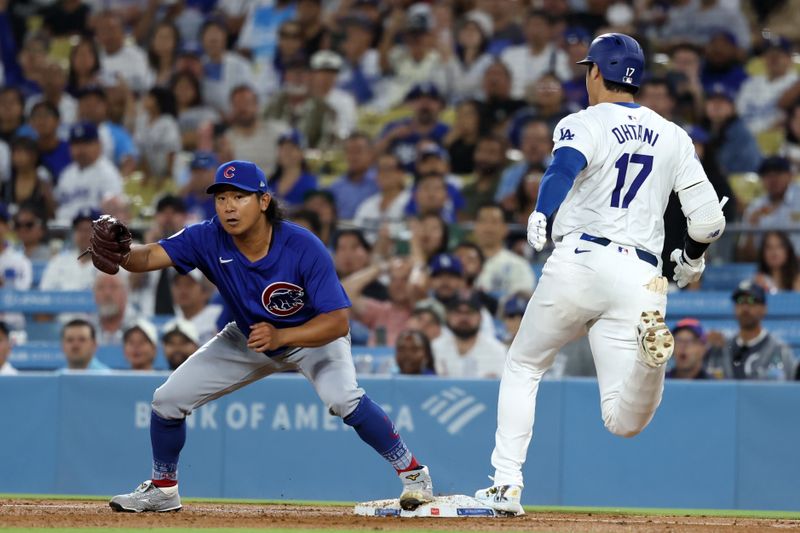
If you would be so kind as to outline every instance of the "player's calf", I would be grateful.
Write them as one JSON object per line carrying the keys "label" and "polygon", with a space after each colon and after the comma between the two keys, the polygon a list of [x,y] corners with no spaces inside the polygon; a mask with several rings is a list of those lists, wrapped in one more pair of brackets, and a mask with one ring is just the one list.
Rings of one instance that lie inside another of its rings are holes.
{"label": "player's calf", "polygon": [[638,333],[639,357],[645,364],[651,367],[656,368],[663,366],[671,357],[674,349],[674,339],[659,310],[642,312],[639,324],[637,328]]}

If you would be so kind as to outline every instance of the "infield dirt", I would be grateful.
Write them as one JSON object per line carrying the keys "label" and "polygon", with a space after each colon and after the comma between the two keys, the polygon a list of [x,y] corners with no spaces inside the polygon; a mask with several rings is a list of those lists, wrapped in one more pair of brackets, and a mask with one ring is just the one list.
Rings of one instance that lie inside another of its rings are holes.
{"label": "infield dirt", "polygon": [[281,504],[233,504],[187,503],[181,512],[155,514],[151,513],[141,514],[115,513],[103,501],[10,499],[0,502],[0,527],[37,527],[54,528],[65,527],[142,528],[165,527],[204,528],[216,527],[235,528],[306,528],[340,530],[400,530],[409,529],[478,531],[609,532],[754,532],[800,530],[800,520],[790,520],[693,516],[664,516],[603,513],[583,513],[531,512],[520,518],[469,518],[443,519],[364,517],[354,517],[352,506],[324,506]]}

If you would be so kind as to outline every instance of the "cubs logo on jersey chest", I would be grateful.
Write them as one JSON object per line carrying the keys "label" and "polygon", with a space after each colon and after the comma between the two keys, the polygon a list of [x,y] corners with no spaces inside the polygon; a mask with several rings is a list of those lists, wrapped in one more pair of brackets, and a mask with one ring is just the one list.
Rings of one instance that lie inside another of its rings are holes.
{"label": "cubs logo on jersey chest", "polygon": [[303,288],[297,285],[287,282],[274,282],[267,286],[262,293],[262,302],[266,310],[275,316],[282,317],[286,317],[297,313],[304,305],[303,299],[305,292]]}

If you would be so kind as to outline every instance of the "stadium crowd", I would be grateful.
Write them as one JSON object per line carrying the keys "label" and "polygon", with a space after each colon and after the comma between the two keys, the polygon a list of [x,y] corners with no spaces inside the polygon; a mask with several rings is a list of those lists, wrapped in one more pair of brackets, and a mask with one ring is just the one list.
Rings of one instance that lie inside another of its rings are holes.
{"label": "stadium crowd", "polygon": [[[506,348],[516,331],[549,249],[536,255],[525,242],[524,226],[551,156],[553,130],[561,118],[588,105],[581,60],[594,36],[613,30],[636,36],[645,48],[649,70],[636,100],[686,128],[718,196],[731,198],[725,209],[729,230],[709,251],[709,263],[754,262],[756,275],[732,292],[738,331],[728,338],[690,317],[675,323],[676,351],[671,376],[684,378],[795,379],[797,363],[790,347],[763,326],[769,294],[800,290],[800,90],[800,0],[432,0],[0,0],[0,285],[19,291],[93,291],[97,313],[25,316],[7,309],[0,324],[0,374],[16,372],[8,360],[16,345],[45,340],[59,341],[67,369],[104,369],[94,354],[100,346],[118,346],[132,370],[150,370],[160,349],[174,369],[228,320],[211,284],[198,272],[104,275],[77,254],[88,246],[92,219],[109,212],[134,229],[139,242],[153,242],[214,214],[213,201],[204,193],[221,161],[251,159],[264,170],[287,218],[312,230],[329,248],[350,301],[353,345],[397,347],[395,362],[381,370],[460,377],[500,377]],[[665,214],[664,273],[671,278],[669,251],[682,245],[686,222],[674,196]],[[553,376],[587,373],[587,346],[578,344],[560,354]],[[56,324],[54,339],[39,337],[39,322]]]}

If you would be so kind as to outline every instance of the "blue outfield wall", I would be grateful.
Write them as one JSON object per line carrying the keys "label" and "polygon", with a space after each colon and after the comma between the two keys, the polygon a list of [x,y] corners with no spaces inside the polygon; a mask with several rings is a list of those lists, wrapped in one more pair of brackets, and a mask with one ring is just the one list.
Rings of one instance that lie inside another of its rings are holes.
{"label": "blue outfield wall", "polygon": [[[708,383],[668,382],[663,403],[653,422],[639,437],[625,440],[605,431],[599,413],[599,396],[595,380],[544,381],[540,389],[536,429],[525,470],[524,503],[544,505],[618,506],[792,510],[800,510],[800,423],[800,386],[793,384]],[[193,413],[181,464],[181,491],[184,496],[241,498],[355,500],[396,497],[400,486],[392,470],[338,419],[327,414],[308,383],[300,376],[282,375],[265,379],[204,407]],[[110,494],[129,491],[149,475],[149,400],[166,375],[141,374],[103,375],[54,374],[0,377],[0,493]],[[498,382],[396,377],[360,380],[372,398],[384,406],[418,457],[430,466],[438,493],[468,493],[487,485],[495,424]]]}

